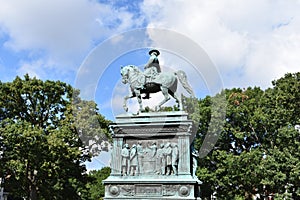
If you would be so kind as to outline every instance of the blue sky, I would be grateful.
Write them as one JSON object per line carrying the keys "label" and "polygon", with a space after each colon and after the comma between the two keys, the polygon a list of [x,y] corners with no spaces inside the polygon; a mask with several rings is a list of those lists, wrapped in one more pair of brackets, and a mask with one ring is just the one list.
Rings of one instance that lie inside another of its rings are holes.
{"label": "blue sky", "polygon": [[[17,75],[22,76],[27,73],[42,79],[61,80],[81,89],[83,98],[94,99],[99,106],[100,112],[109,119],[113,120],[115,114],[123,113],[121,104],[122,98],[128,91],[128,87],[120,83],[120,66],[132,64],[142,67],[147,61],[149,48],[155,47],[161,50],[160,60],[165,71],[174,71],[181,69],[186,70],[188,78],[198,97],[216,93],[222,88],[257,86],[264,88],[270,87],[272,80],[282,77],[286,72],[299,72],[300,54],[300,0],[244,0],[240,1],[234,0],[167,0],[163,1],[155,0],[121,0],[117,1],[99,0],[54,0],[50,1],[40,0],[29,0],[25,1],[13,0],[0,0],[0,78],[2,82],[12,81]],[[153,105],[160,97],[154,96],[144,105]],[[130,101],[131,112],[135,112],[136,102]]]}

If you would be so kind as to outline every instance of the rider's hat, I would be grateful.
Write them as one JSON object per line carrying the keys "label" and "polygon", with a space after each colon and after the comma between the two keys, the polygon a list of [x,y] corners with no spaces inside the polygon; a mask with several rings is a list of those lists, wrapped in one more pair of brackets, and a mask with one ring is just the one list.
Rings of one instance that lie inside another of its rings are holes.
{"label": "rider's hat", "polygon": [[149,55],[150,55],[154,52],[158,55],[156,56],[160,55],[160,53],[157,49],[153,49],[149,51]]}

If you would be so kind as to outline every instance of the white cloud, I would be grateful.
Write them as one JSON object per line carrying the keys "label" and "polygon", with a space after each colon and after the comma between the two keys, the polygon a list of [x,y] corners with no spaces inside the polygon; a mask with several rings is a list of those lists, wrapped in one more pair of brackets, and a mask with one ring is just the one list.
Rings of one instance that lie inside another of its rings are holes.
{"label": "white cloud", "polygon": [[40,77],[45,75],[41,69],[41,66],[44,64],[42,60],[38,60],[30,63],[22,63],[20,68],[17,71],[17,75],[21,77],[26,74],[27,74],[31,77],[42,78]]}
{"label": "white cloud", "polygon": [[[24,1],[12,0],[8,1],[4,0],[0,0],[0,36],[7,35],[7,39],[3,46],[18,52],[29,52],[28,58],[38,56],[38,59],[52,60],[54,67],[67,67],[76,70],[87,53],[95,44],[117,32],[120,32],[129,29],[137,23],[139,23],[140,19],[134,19],[132,14],[123,9],[117,9],[107,4],[102,4],[95,1],[83,0],[79,0],[75,1],[71,0],[53,0],[49,1],[43,0],[30,0]],[[25,65],[20,71],[24,70]]]}
{"label": "white cloud", "polygon": [[[119,80],[119,82],[117,82],[115,86],[113,91],[112,96],[110,99],[110,101],[106,103],[106,107],[114,109],[113,110],[114,116],[124,112],[123,104],[123,100],[125,96],[130,94],[128,85],[126,85],[122,84]],[[136,104],[135,108],[137,106]],[[129,107],[131,108],[130,105]]]}
{"label": "white cloud", "polygon": [[[191,0],[183,1],[179,0],[175,1],[171,0],[161,1],[149,0],[145,0],[143,4],[142,9],[146,16],[149,22],[149,27],[164,28],[168,28],[183,34],[190,38],[200,45],[208,54],[212,60],[218,67],[222,76],[226,87],[241,87],[251,85],[256,85],[264,87],[270,86],[273,79],[278,78],[288,72],[294,72],[298,70],[297,66],[300,60],[299,53],[300,55],[300,12],[299,14],[300,5],[299,1],[283,1],[249,0],[241,1],[231,0],[219,1],[215,0],[209,1],[197,1]],[[159,43],[156,42],[157,38],[150,33],[155,45],[159,47]]]}
{"label": "white cloud", "polygon": [[[80,33],[83,36],[91,21],[91,13],[86,11],[91,10],[87,7],[90,6],[82,1],[77,1],[77,3],[73,3],[69,1],[34,1],[36,0],[28,1],[1,1],[1,22],[5,27],[11,39],[5,44],[15,50],[42,48],[55,51],[58,50],[71,50],[73,45],[84,44],[88,40],[89,34],[83,37],[79,37]],[[75,43],[74,41],[76,37],[77,41]]]}
{"label": "white cloud", "polygon": [[[181,55],[174,54],[174,52],[162,51],[161,52],[160,64],[163,72],[175,72],[179,70],[183,70],[186,74],[187,78],[187,81],[192,88],[194,92],[198,93],[198,98],[199,96],[208,95],[206,94],[214,91],[208,91],[211,89],[207,80],[208,77],[204,77],[205,73],[205,72],[204,68],[208,68],[215,67],[211,64],[206,62],[209,58],[205,55],[196,55],[199,57],[204,57],[200,59],[202,61],[200,65],[194,66],[194,64],[199,64],[199,62],[195,63],[190,63],[186,58]],[[189,95],[180,82],[178,82],[177,91],[179,97],[182,93],[186,96],[190,96]],[[182,47],[183,48],[187,49],[185,48],[187,47]]]}

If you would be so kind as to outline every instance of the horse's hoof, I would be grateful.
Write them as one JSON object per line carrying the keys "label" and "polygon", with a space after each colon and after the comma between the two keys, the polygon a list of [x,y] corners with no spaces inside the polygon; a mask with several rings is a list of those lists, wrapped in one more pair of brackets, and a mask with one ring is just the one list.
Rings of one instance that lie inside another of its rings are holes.
{"label": "horse's hoof", "polygon": [[128,107],[124,107],[125,112],[128,112]]}
{"label": "horse's hoof", "polygon": [[143,99],[150,99],[151,98],[149,94],[147,94],[143,97],[141,98]]}
{"label": "horse's hoof", "polygon": [[158,107],[157,105],[155,108],[155,111],[159,111],[160,109],[159,105]]}

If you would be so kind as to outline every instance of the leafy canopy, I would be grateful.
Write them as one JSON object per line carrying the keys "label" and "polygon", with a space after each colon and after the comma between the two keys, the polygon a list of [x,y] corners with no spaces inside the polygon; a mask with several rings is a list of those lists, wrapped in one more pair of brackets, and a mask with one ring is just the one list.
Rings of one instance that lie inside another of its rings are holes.
{"label": "leafy canopy", "polygon": [[[25,75],[24,80],[18,77],[12,82],[4,83],[0,82],[0,152],[2,152],[0,159],[0,176],[5,178],[4,184],[5,190],[9,192],[14,196],[32,200],[37,199],[81,199],[81,197],[87,190],[85,186],[87,182],[87,176],[84,162],[89,160],[91,155],[91,149],[89,145],[89,139],[85,140],[84,135],[88,135],[88,138],[96,137],[96,143],[110,140],[106,136],[108,132],[106,126],[108,122],[99,114],[95,103],[82,100],[79,97],[79,92],[71,87],[71,86],[59,81],[44,81]],[[97,152],[101,151],[101,145]],[[99,125],[96,127],[96,121]]]}
{"label": "leafy canopy", "polygon": [[[221,92],[226,94],[226,115],[224,123],[220,131],[218,140],[212,151],[208,155],[199,160],[199,165],[197,173],[198,177],[203,181],[202,192],[203,197],[209,197],[214,191],[216,196],[222,199],[228,199],[251,198],[256,194],[267,195],[274,194],[280,199],[293,197],[300,194],[300,181],[299,177],[300,149],[300,134],[294,127],[300,123],[300,73],[288,74],[277,80],[273,81],[273,87],[263,90],[257,87],[244,89],[237,88],[227,89]],[[208,96],[203,99],[199,99],[197,107],[199,112],[194,113],[194,120],[199,122],[197,137],[195,141],[195,145],[198,150],[202,145],[206,145],[204,139],[207,135],[211,118],[216,113],[212,113],[213,109],[213,97]],[[189,105],[188,99],[184,104]]]}

